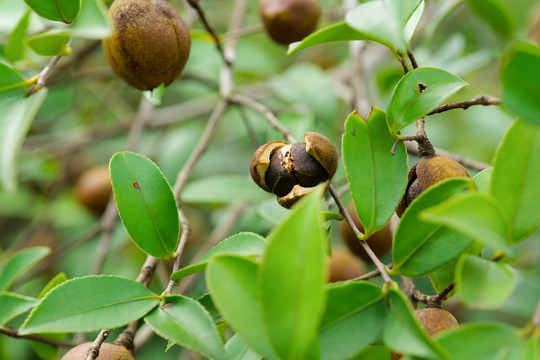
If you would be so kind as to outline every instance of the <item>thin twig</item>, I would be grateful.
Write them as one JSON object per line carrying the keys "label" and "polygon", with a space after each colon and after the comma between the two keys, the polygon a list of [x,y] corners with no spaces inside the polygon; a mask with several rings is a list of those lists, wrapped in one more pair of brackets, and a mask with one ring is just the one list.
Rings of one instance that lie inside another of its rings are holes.
{"label": "thin twig", "polygon": [[532,322],[535,327],[540,328],[540,299],[539,301],[536,308],[534,315],[533,314]]}
{"label": "thin twig", "polygon": [[285,137],[288,142],[295,142],[294,136],[292,134],[284,125],[280,123],[276,116],[264,105],[256,101],[249,97],[238,94],[234,94],[231,99],[232,102],[245,105],[259,112],[268,120],[272,127],[281,133]]}
{"label": "thin twig", "polygon": [[[176,250],[176,257],[174,261],[173,266],[171,273],[174,273],[179,270],[180,266],[180,262],[183,251],[188,238],[191,232],[191,228],[187,218],[182,210],[181,206],[178,206],[179,216],[181,227],[181,232],[179,244]],[[170,280],[164,293],[171,293],[173,288],[175,284],[175,280]]]}
{"label": "thin twig", "polygon": [[[336,202],[337,205],[345,219],[357,237],[362,234],[361,233],[355,224],[338,195],[336,191],[332,185],[330,185],[329,188],[330,193]],[[392,283],[392,280],[386,271],[384,264],[381,262],[365,241],[358,240],[372,261],[379,271],[385,283]]]}
{"label": "thin twig", "polygon": [[[45,86],[46,82],[48,78],[51,74],[54,68],[57,63],[64,55],[58,55],[53,57],[42,71],[38,74],[38,78],[36,83],[27,90],[27,97],[35,93]],[[73,37],[71,37],[65,47],[71,47],[71,42],[72,44]]]}
{"label": "thin twig", "polygon": [[87,356],[86,360],[95,360],[99,355],[100,350],[101,346],[103,343],[108,337],[110,333],[110,329],[104,329],[102,330],[101,330],[98,336],[92,344],[88,350]]}
{"label": "thin twig", "polygon": [[221,41],[219,37],[214,28],[207,19],[204,11],[200,5],[198,0],[187,0],[189,4],[197,13],[201,21],[209,33],[212,37],[221,56],[226,64],[231,65],[231,62],[227,58],[223,49],[221,45]]}
{"label": "thin twig", "polygon": [[405,74],[407,74],[409,72],[409,68],[407,64],[406,58],[405,57],[402,53],[398,52],[398,54],[400,57],[400,62],[403,68]]}
{"label": "thin twig", "polygon": [[440,106],[431,111],[426,115],[431,115],[444,112],[449,110],[461,108],[459,109],[467,109],[472,106],[479,105],[487,106],[492,105],[498,105],[502,102],[500,99],[486,95],[479,95],[472,99],[461,102],[451,102]]}
{"label": "thin twig", "polygon": [[14,338],[21,339],[33,340],[49,344],[53,346],[62,347],[73,347],[81,343],[65,341],[60,341],[48,338],[40,335],[32,334],[22,335],[15,329],[10,328],[2,326],[0,326],[0,334],[6,335]]}
{"label": "thin twig", "polygon": [[257,148],[260,144],[257,138],[257,136],[251,124],[250,119],[243,105],[237,103],[236,106],[245,126],[251,142],[253,147]]}
{"label": "thin twig", "polygon": [[[367,280],[380,276],[381,273],[379,269],[375,269],[373,270],[360,276],[354,278],[348,281],[358,281]],[[392,266],[392,264],[391,264],[386,267],[391,268]]]}
{"label": "thin twig", "polygon": [[412,51],[412,50],[409,49],[407,53],[408,56],[413,68],[416,69],[419,67],[417,63],[414,55]]}

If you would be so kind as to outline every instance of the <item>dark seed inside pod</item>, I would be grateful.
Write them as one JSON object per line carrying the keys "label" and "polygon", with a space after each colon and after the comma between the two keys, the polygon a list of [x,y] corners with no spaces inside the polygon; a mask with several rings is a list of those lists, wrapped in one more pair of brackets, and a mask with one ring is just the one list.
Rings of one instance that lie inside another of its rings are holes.
{"label": "dark seed inside pod", "polygon": [[291,154],[294,171],[300,185],[306,187],[313,187],[324,181],[328,180],[328,173],[324,168],[314,157],[307,153],[306,149],[306,145],[304,142],[291,144]]}
{"label": "dark seed inside pod", "polygon": [[265,181],[268,186],[274,194],[279,196],[283,196],[289,193],[296,184],[298,184],[298,181],[294,174],[294,173],[288,171],[282,164],[282,152],[278,149],[271,154],[270,159],[270,163],[268,168],[265,174]]}
{"label": "dark seed inside pod", "polygon": [[412,202],[414,200],[422,193],[424,189],[422,188],[418,179],[415,179],[409,187],[407,191],[407,206],[409,206]]}

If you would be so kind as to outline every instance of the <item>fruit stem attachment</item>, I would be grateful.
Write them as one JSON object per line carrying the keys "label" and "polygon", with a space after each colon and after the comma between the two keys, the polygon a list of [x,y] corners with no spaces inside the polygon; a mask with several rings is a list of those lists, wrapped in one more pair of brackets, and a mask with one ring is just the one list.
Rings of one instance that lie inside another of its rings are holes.
{"label": "fruit stem attachment", "polygon": [[[337,192],[331,183],[329,186],[329,191],[331,195],[334,199],[341,213],[357,237],[363,235],[356,226],[350,215],[346,209]],[[385,283],[392,283],[392,280],[388,274],[384,265],[370,248],[365,241],[359,239],[360,243],[376,267],[379,271]]]}
{"label": "fruit stem attachment", "polygon": [[110,329],[105,329],[101,330],[98,336],[91,346],[88,350],[88,354],[86,360],[94,360],[99,356],[99,352],[102,344],[106,340],[110,333]]}

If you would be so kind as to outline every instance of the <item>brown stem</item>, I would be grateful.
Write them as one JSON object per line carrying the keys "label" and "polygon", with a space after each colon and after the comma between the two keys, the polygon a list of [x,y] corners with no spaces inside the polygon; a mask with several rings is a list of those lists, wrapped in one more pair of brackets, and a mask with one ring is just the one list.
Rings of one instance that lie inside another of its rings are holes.
{"label": "brown stem", "polygon": [[416,60],[414,55],[412,51],[412,50],[409,49],[407,53],[408,56],[413,68],[416,69],[419,67]]}
{"label": "brown stem", "polygon": [[487,106],[492,105],[498,105],[502,102],[500,99],[486,95],[479,95],[472,99],[461,102],[451,102],[440,106],[431,111],[426,115],[431,115],[444,112],[449,110],[461,108],[459,109],[467,109],[472,106],[479,105]]}
{"label": "brown stem", "polygon": [[[330,185],[329,188],[330,193],[334,199],[341,213],[357,237],[362,234],[359,230],[355,224],[336,191],[332,185]],[[360,243],[368,255],[379,271],[385,283],[392,283],[392,280],[386,271],[384,264],[381,262],[365,241],[359,240]]]}
{"label": "brown stem", "polygon": [[[360,276],[354,278],[349,281],[358,281],[367,280],[380,276],[381,273],[379,269],[375,269],[373,270]],[[392,264],[391,264],[387,266],[389,267],[387,268],[392,268]]]}
{"label": "brown stem", "polygon": [[88,350],[87,356],[86,360],[94,360],[99,356],[100,348],[104,341],[106,340],[110,333],[110,329],[105,329],[101,330],[98,336],[92,344]]}
{"label": "brown stem", "polygon": [[218,51],[222,57],[225,63],[229,66],[231,66],[231,62],[227,58],[224,51],[223,47],[221,46],[221,42],[219,36],[216,32],[214,28],[207,19],[205,13],[203,9],[200,5],[198,0],[188,0],[189,5],[196,11],[201,21],[209,33],[212,37],[216,45]]}
{"label": "brown stem", "polygon": [[33,340],[49,344],[53,346],[62,347],[73,347],[80,344],[76,342],[60,341],[48,338],[40,335],[32,334],[22,335],[15,329],[10,328],[2,326],[0,326],[0,333],[14,338],[20,339],[24,339]]}
{"label": "brown stem", "polygon": [[[187,218],[183,212],[180,206],[178,208],[181,227],[181,234],[179,244],[176,250],[176,256],[171,273],[178,271],[180,267],[180,262],[182,253],[190,233],[191,233],[191,228]],[[165,293],[171,293],[173,288],[175,284],[175,280],[170,280],[166,289],[165,288]]]}
{"label": "brown stem", "polygon": [[398,52],[398,54],[400,57],[400,62],[403,68],[405,74],[407,74],[409,72],[409,68],[407,64],[405,56],[400,52]]}

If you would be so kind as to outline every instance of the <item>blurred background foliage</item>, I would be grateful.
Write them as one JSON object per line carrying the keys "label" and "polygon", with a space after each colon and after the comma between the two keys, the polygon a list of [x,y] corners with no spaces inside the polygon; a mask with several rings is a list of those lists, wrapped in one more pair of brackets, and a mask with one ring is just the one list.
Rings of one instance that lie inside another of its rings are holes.
{"label": "blurred background foliage", "polygon": [[[0,192],[0,264],[16,250],[30,246],[49,246],[53,253],[13,287],[16,292],[35,297],[51,278],[63,270],[69,278],[87,275],[91,271],[100,241],[99,235],[84,239],[85,232],[99,224],[100,216],[90,212],[78,204],[73,194],[74,182],[83,171],[95,165],[107,164],[112,154],[125,148],[127,132],[137,113],[142,95],[114,75],[105,61],[98,41],[75,39],[71,56],[62,59],[48,83],[49,93],[34,122],[18,159],[18,190],[12,193]],[[300,140],[307,130],[323,133],[339,146],[345,118],[352,111],[351,62],[348,43],[323,44],[286,56],[287,49],[274,43],[262,32],[256,0],[250,0],[242,34],[238,40],[234,74],[237,92],[248,94],[267,105]],[[241,231],[252,231],[265,235],[285,213],[271,196],[259,190],[249,179],[249,163],[254,150],[264,142],[281,138],[258,112],[231,106],[221,122],[210,146],[197,165],[182,196],[186,214],[193,229],[186,251],[184,265],[195,256],[214,231],[228,235]],[[166,89],[162,105],[156,108],[136,150],[150,157],[159,165],[171,185],[199,138],[210,113],[218,100],[219,73],[222,60],[196,16],[182,0],[171,0],[191,25],[193,43],[189,60],[180,78]],[[470,84],[450,100],[468,100],[479,94],[501,97],[499,70],[501,53],[509,46],[508,33],[497,31],[476,14],[466,0],[427,0],[424,15],[412,42],[412,48],[420,65],[440,67],[461,77]],[[513,117],[504,108],[491,106],[450,111],[430,117],[426,122],[426,130],[433,144],[438,148],[482,162],[491,163],[496,148]],[[463,308],[454,298],[447,303],[460,322],[497,319],[522,327],[531,315],[540,294],[539,232],[533,238],[518,245],[515,266],[521,271],[518,286],[506,304],[494,313]],[[366,103],[385,109],[393,89],[404,71],[387,49],[375,43],[364,43],[361,55],[361,82],[365,90]],[[146,257],[130,240],[122,224],[117,220],[113,233],[113,238],[102,273],[135,278]],[[507,31],[540,43],[540,7],[535,0],[502,0],[509,12]],[[27,9],[22,0],[0,0],[0,57],[11,31]],[[218,32],[227,41],[231,35],[226,33],[231,13],[232,0],[203,0],[201,4]],[[0,336],[0,359],[35,359],[28,342]],[[165,340],[155,336],[141,351],[137,359],[177,359],[181,348],[174,347],[164,354]],[[341,0],[319,0],[324,12],[319,28],[342,20],[346,11]],[[38,73],[49,60],[29,53],[28,60],[14,65],[28,78]],[[164,264],[149,286],[157,293],[161,292],[170,272]],[[33,14],[30,19],[29,34],[48,26],[47,22]],[[418,287],[427,294],[434,293],[427,278],[417,280]],[[204,284],[199,280],[188,294],[197,297],[205,293]],[[334,181],[338,186],[347,183],[341,163]],[[338,229],[333,232],[333,244],[342,243]],[[22,315],[8,325],[16,328],[24,320]],[[414,134],[415,128],[405,128],[404,134]],[[382,259],[386,264],[391,260],[389,253]],[[191,355],[180,353],[181,358],[187,359]],[[96,334],[87,334],[87,339],[93,339]],[[409,163],[417,162],[412,155]]]}

